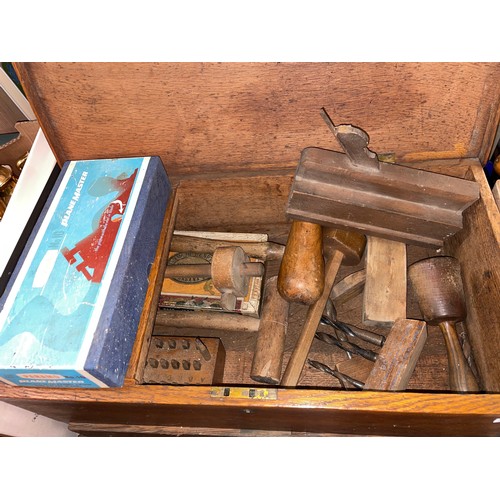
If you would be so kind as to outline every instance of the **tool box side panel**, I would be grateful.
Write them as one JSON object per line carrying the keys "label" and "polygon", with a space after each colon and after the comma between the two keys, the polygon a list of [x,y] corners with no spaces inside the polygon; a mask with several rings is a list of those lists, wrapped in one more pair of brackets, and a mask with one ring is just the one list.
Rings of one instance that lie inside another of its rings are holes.
{"label": "tool box side panel", "polygon": [[[276,430],[303,432],[324,432],[366,435],[433,436],[498,436],[500,431],[495,421],[500,413],[500,395],[427,394],[365,391],[335,391],[278,389],[274,396],[267,399],[243,397],[244,390],[231,386],[229,396],[211,395],[211,387],[180,386],[136,386],[98,391],[90,389],[72,390],[9,387],[11,398],[1,397],[7,402],[63,422],[165,426]],[[24,398],[12,397],[24,393]]]}
{"label": "tool box side panel", "polygon": [[475,180],[480,186],[481,198],[464,213],[464,229],[445,242],[444,251],[458,258],[461,264],[467,307],[466,329],[472,345],[474,358],[481,376],[484,391],[500,392],[500,330],[500,215],[480,164],[475,164],[469,170],[467,176],[470,180]]}
{"label": "tool box side panel", "polygon": [[138,200],[117,265],[117,272],[113,277],[103,312],[96,329],[94,340],[85,364],[85,368],[90,374],[100,375],[109,386],[121,386],[127,369],[148,286],[149,271],[154,260],[165,213],[171,191],[171,186],[163,165],[158,157],[151,157],[147,173],[139,194]]}

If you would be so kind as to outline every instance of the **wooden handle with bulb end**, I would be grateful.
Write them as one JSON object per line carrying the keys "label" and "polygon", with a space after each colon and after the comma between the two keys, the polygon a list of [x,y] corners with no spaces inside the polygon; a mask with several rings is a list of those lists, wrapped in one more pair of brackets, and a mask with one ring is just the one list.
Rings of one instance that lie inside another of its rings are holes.
{"label": "wooden handle with bulb end", "polygon": [[322,227],[317,224],[300,221],[293,221],[290,230],[279,270],[277,286],[280,295],[289,302],[310,305],[316,302],[323,292],[325,271],[322,250]]}

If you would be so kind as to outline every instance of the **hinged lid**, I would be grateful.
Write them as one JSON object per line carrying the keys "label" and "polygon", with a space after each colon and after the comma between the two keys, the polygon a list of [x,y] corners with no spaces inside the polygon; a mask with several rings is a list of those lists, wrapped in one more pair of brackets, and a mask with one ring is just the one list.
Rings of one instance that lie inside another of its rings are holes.
{"label": "hinged lid", "polygon": [[60,164],[67,160],[129,156],[160,155],[173,179],[188,175],[219,174],[228,170],[278,167],[296,165],[304,148],[313,146],[342,151],[322,120],[320,109],[325,106],[337,124],[350,123],[368,132],[372,149],[378,153],[393,152],[397,163],[409,163],[419,160],[478,157],[484,164],[491,152],[500,116],[500,63],[115,63],[17,63],[16,67],[30,102]]}

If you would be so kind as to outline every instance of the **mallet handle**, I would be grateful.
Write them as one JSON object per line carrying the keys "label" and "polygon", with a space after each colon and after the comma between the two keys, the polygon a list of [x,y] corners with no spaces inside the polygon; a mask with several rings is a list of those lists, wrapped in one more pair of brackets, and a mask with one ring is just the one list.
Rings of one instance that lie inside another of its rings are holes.
{"label": "mallet handle", "polygon": [[458,392],[479,392],[478,384],[467,362],[462,350],[458,337],[454,323],[450,321],[445,321],[438,324],[444,337],[448,355],[450,390]]}
{"label": "mallet handle", "polygon": [[328,258],[325,273],[325,280],[323,292],[318,300],[309,307],[303,328],[293,352],[288,363],[280,385],[287,387],[295,387],[299,380],[301,373],[306,361],[317,329],[327,301],[344,256],[342,252],[334,250]]}

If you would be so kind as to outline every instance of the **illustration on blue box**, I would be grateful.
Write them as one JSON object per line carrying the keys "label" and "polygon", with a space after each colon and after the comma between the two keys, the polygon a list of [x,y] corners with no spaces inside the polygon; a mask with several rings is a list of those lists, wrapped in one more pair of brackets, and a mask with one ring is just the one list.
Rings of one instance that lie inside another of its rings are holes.
{"label": "illustration on blue box", "polygon": [[134,239],[130,229],[136,207],[142,202],[139,197],[151,158],[128,158],[129,159],[79,161],[69,163],[28,251],[5,294],[0,319],[0,378],[5,382],[17,385],[41,385],[101,387],[111,385],[99,375],[99,363],[87,367],[93,343],[100,334],[97,328],[106,307],[106,302],[127,235]]}

